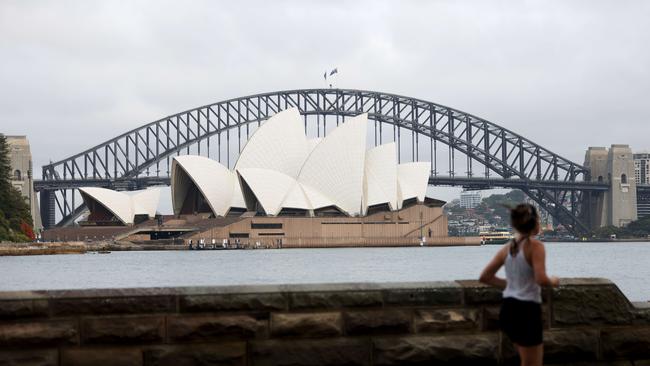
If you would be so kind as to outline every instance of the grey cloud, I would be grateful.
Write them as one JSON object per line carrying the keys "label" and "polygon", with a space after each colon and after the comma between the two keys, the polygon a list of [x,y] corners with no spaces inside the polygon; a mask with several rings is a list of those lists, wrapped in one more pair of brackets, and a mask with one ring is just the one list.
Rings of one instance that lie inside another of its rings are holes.
{"label": "grey cloud", "polygon": [[0,3],[0,126],[3,133],[29,135],[36,168],[50,160],[59,160],[144,123],[181,110],[232,97],[274,90],[323,86],[322,73],[328,67],[338,66],[337,87],[382,90],[420,98],[462,109],[507,127],[579,163],[587,146],[629,142],[637,150],[650,148],[648,140],[650,49],[650,3],[642,1],[244,1],[135,2],[93,1],[36,2],[4,1]]}

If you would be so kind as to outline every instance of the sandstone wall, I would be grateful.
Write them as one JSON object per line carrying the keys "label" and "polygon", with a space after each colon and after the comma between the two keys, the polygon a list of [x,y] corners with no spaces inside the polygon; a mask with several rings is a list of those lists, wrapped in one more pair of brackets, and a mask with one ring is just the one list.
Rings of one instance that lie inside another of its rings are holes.
{"label": "sandstone wall", "polygon": [[[483,365],[514,364],[518,362],[511,344],[496,328],[500,293],[471,281],[451,282],[372,284],[345,284],[172,288],[15,292],[0,293],[0,365],[333,365],[462,364]],[[602,279],[565,279],[559,289],[544,294],[546,364],[596,364],[637,365],[650,364],[650,306],[630,303],[613,283]]]}

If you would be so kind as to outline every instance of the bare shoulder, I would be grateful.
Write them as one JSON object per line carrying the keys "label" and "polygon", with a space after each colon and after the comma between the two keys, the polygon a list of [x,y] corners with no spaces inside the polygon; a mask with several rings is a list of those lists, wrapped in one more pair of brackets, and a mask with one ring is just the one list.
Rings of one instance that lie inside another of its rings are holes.
{"label": "bare shoulder", "polygon": [[545,253],[545,248],[544,244],[540,240],[533,238],[531,238],[530,241],[531,247],[531,251],[538,253]]}
{"label": "bare shoulder", "polygon": [[509,242],[508,242],[502,246],[497,253],[497,255],[502,257],[505,258],[509,252],[511,243]]}

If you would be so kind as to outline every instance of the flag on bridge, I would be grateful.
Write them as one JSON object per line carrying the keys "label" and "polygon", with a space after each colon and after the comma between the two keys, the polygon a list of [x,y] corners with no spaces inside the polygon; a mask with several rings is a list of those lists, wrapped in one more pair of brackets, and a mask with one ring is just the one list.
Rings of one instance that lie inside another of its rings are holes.
{"label": "flag on bridge", "polygon": [[325,71],[324,75],[324,79],[327,80],[327,71]]}
{"label": "flag on bridge", "polygon": [[338,72],[337,68],[334,68],[330,73],[329,75],[331,76],[337,73],[338,73]]}

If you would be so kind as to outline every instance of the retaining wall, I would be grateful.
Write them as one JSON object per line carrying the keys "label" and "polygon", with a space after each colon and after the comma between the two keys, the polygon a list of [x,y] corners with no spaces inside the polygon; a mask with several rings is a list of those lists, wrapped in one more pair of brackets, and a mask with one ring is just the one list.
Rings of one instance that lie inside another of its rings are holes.
{"label": "retaining wall", "polygon": [[[0,365],[340,365],[465,364],[482,365],[517,364],[518,360],[510,342],[496,329],[500,292],[471,281],[450,282],[207,287],[55,291],[11,292],[0,293]],[[650,365],[650,305],[630,303],[614,284],[605,279],[562,279],[562,287],[544,293],[546,364],[591,364]]]}

